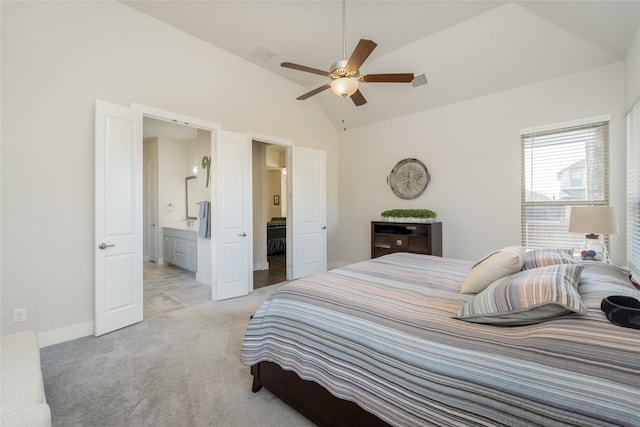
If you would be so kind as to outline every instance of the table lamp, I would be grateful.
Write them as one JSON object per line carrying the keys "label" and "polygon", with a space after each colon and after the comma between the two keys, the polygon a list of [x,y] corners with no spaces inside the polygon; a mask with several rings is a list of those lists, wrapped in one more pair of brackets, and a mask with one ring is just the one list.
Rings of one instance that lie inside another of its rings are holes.
{"label": "table lamp", "polygon": [[602,261],[610,263],[610,260],[606,246],[599,236],[605,234],[616,234],[618,231],[613,207],[603,206],[591,206],[589,207],[572,207],[571,211],[568,231],[574,233],[585,233],[586,240],[580,248],[580,255],[583,260],[589,260]]}

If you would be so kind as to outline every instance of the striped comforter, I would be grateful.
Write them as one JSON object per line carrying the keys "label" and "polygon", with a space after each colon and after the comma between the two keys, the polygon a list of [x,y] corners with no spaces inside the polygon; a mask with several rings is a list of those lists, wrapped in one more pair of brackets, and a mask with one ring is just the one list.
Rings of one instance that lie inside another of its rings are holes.
{"label": "striped comforter", "polygon": [[268,360],[322,386],[336,396],[354,402],[392,425],[501,425],[514,426],[537,425],[617,425],[640,426],[640,330],[618,327],[608,322],[599,309],[601,298],[613,294],[639,295],[620,270],[601,263],[586,263],[578,289],[589,312],[585,315],[573,314],[535,325],[504,327],[469,323],[451,318],[472,295],[459,294],[458,290],[472,263],[467,261],[403,253],[385,256],[294,281],[283,286],[262,304],[249,324],[242,346],[241,360],[246,366]]}

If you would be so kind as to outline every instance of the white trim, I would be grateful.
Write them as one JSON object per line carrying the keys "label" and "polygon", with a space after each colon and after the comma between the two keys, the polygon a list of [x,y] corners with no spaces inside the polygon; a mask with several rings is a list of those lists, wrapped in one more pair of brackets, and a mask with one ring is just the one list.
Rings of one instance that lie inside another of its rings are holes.
{"label": "white trim", "polygon": [[140,111],[145,117],[149,117],[166,121],[169,121],[183,125],[205,130],[220,131],[222,127],[220,124],[197,118],[177,113],[139,104],[131,103],[130,108],[136,111]]}
{"label": "white trim", "polygon": [[265,143],[284,146],[294,146],[295,144],[293,141],[286,139],[272,136],[252,131],[248,131],[247,134],[252,141],[262,142]]}
{"label": "white trim", "polygon": [[562,129],[586,125],[590,124],[603,122],[607,122],[611,120],[611,113],[602,115],[579,119],[571,121],[564,122],[546,125],[535,127],[527,128],[519,130],[520,136],[525,135]]}
{"label": "white trim", "polygon": [[94,333],[94,321],[81,323],[57,329],[38,333],[38,339],[40,348],[41,348],[69,341],[87,336],[92,336]]}

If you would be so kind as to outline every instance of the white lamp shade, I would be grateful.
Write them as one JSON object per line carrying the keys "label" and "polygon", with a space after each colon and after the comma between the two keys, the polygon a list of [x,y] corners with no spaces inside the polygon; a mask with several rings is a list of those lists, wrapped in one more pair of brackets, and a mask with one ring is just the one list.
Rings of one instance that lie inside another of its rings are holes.
{"label": "white lamp shade", "polygon": [[358,89],[359,83],[358,79],[354,78],[343,77],[332,81],[331,88],[334,93],[339,96],[350,96],[355,93]]}
{"label": "white lamp shade", "polygon": [[595,206],[589,207],[572,207],[571,212],[568,232],[595,234],[614,234],[618,233],[617,224],[613,207]]}

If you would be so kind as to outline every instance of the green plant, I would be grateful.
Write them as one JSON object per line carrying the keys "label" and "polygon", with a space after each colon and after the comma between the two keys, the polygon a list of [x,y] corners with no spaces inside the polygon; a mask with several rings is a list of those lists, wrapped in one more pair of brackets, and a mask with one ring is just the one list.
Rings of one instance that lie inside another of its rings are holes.
{"label": "green plant", "polygon": [[434,211],[427,209],[392,209],[381,212],[381,217],[412,218],[434,218],[438,215]]}

